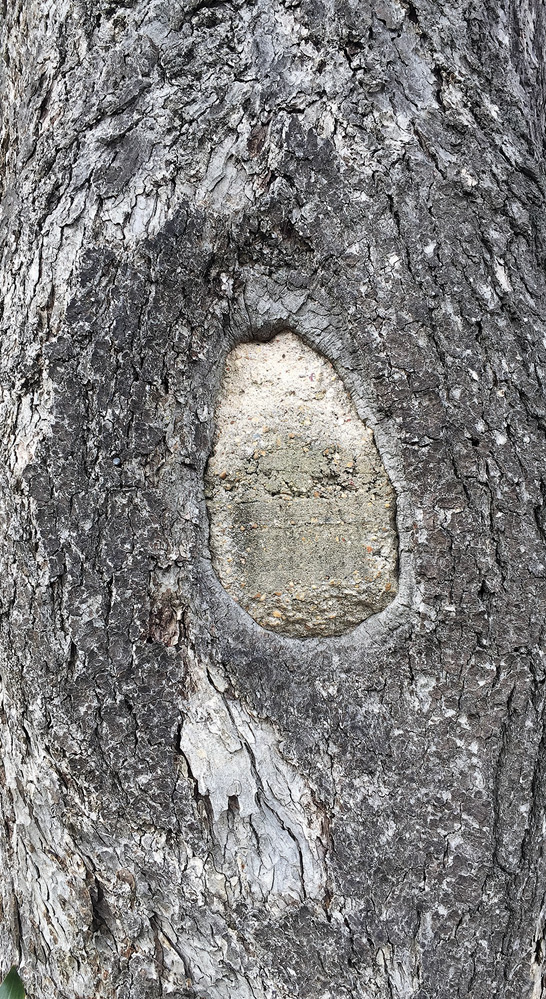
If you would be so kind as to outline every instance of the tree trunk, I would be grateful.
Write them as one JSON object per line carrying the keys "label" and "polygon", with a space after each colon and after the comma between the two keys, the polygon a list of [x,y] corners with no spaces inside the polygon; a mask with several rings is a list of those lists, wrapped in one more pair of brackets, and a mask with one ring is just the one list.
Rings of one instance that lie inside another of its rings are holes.
{"label": "tree trunk", "polygon": [[[545,198],[538,171],[544,112],[544,12],[538,0],[437,4],[429,0],[106,1],[5,0],[2,31],[4,109],[2,286],[1,643],[2,971],[17,963],[32,999],[281,999],[538,998],[543,996],[546,910],[544,684],[546,431],[543,275]],[[222,587],[211,564],[204,472],[215,434],[214,414],[226,356],[237,343],[266,340],[286,329],[332,364],[371,431],[396,495],[398,591],[387,607],[343,634],[297,637],[260,626]]]}

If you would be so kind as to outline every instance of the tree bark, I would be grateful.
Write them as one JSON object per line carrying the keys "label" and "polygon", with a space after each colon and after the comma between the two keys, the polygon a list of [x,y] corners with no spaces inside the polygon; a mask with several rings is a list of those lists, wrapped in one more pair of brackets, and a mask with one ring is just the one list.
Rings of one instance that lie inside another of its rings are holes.
{"label": "tree bark", "polygon": [[[264,0],[223,2],[6,0],[3,13],[2,278],[1,649],[1,964],[17,963],[33,999],[206,999],[428,999],[446,997],[537,999],[546,994],[544,974],[546,752],[544,706],[546,428],[543,264],[545,198],[539,171],[544,119],[544,11],[538,0],[478,0],[441,6],[429,0]],[[287,328],[332,362],[373,433],[396,494],[400,588],[391,605],[342,637],[295,639],[262,629],[223,591],[210,566],[204,480],[224,359],[234,344],[269,336]]]}

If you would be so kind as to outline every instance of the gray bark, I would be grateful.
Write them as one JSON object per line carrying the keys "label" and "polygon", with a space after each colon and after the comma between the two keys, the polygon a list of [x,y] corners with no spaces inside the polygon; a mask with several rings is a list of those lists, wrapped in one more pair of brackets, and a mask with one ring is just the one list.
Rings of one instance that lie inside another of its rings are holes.
{"label": "gray bark", "polygon": [[[32,999],[182,999],[514,997],[542,997],[546,880],[543,834],[545,794],[544,670],[546,439],[544,316],[544,190],[539,174],[544,111],[544,12],[538,0],[477,0],[440,6],[429,0],[324,0],[88,3],[84,0],[6,0],[2,21],[3,165],[1,416],[1,781],[1,969],[18,962]],[[396,492],[400,561],[399,593],[388,607],[345,636],[300,640],[264,631],[232,601],[211,572],[203,482],[223,361],[233,344],[287,327],[332,362],[370,426]]]}

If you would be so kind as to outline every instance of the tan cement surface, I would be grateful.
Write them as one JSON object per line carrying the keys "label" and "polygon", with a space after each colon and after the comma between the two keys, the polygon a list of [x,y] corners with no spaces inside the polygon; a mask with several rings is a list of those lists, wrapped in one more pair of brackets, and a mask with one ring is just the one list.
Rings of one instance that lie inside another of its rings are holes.
{"label": "tan cement surface", "polygon": [[290,333],[281,333],[270,342],[238,345],[228,357],[216,410],[216,436],[206,472],[206,493],[210,524],[210,546],[213,566],[225,590],[264,628],[294,637],[341,635],[386,606],[397,593],[397,535],[395,523],[395,495],[370,430],[359,417],[347,391],[331,364]]}

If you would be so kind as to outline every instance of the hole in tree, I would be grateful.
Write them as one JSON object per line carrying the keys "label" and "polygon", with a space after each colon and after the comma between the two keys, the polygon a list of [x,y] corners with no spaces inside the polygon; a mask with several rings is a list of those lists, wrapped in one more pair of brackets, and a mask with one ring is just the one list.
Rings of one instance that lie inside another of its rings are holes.
{"label": "hole in tree", "polygon": [[269,342],[240,344],[229,353],[216,408],[216,433],[205,476],[212,565],[225,590],[264,628],[293,637],[338,636],[387,606],[397,593],[397,535],[395,521],[395,494],[369,428],[358,415],[347,390],[329,362],[289,332],[282,332]]}

